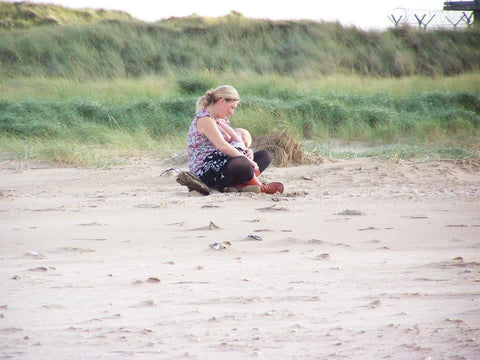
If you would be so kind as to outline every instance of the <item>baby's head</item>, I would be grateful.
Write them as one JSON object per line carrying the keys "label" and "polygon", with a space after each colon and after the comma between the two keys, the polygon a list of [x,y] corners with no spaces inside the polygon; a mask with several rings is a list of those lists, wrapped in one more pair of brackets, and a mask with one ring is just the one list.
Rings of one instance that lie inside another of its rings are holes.
{"label": "baby's head", "polygon": [[252,143],[252,138],[250,133],[248,130],[241,128],[235,128],[235,130],[239,136],[240,136],[246,147],[250,147]]}

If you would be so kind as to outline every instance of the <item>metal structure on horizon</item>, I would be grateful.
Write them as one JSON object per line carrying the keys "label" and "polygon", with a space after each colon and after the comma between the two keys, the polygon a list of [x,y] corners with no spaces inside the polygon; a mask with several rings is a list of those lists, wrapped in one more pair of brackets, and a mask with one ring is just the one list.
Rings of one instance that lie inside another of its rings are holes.
{"label": "metal structure on horizon", "polygon": [[460,11],[464,14],[467,12],[472,12],[474,21],[476,24],[480,23],[480,0],[476,0],[472,1],[444,1],[444,10],[451,11]]}
{"label": "metal structure on horizon", "polygon": [[410,9],[402,8],[396,8],[390,16],[387,16],[395,27],[406,25],[419,28],[423,30],[444,28],[445,29],[452,29],[467,28],[471,26],[475,23],[480,25],[480,0],[473,1],[445,1],[443,10]]}

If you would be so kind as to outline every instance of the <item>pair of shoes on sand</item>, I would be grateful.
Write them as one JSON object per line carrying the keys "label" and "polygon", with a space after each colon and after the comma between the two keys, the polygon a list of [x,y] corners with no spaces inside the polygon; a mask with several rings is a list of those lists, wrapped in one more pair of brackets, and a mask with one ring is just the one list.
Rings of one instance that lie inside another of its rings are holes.
{"label": "pair of shoes on sand", "polygon": [[261,183],[260,185],[244,184],[234,185],[233,188],[238,190],[236,191],[239,192],[252,192],[259,193],[261,192],[269,194],[275,194],[276,192],[283,193],[284,189],[284,187],[282,183],[276,182],[272,182],[270,183]]}

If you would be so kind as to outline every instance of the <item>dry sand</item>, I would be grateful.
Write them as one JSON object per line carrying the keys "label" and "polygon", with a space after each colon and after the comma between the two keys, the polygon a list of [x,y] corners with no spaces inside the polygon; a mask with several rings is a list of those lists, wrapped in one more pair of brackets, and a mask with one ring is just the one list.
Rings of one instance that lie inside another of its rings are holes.
{"label": "dry sand", "polygon": [[[267,169],[264,180],[282,180],[287,187],[284,195],[217,193],[204,197],[175,183],[175,171],[163,172],[171,166],[153,162],[104,170],[30,165],[20,169],[12,163],[0,163],[0,359],[437,359],[480,359],[480,171],[468,165],[448,162],[384,162],[372,159],[356,159],[305,166]],[[218,252],[208,246],[215,242],[230,242],[231,246]]]}

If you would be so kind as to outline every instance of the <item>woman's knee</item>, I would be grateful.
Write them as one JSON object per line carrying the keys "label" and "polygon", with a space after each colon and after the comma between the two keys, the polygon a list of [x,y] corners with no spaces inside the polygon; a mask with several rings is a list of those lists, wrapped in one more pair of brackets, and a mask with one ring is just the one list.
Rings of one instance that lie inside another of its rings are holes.
{"label": "woman's knee", "polygon": [[263,149],[265,150],[261,150],[254,153],[254,159],[255,161],[259,160],[270,163],[273,159],[273,155],[267,150]]}
{"label": "woman's knee", "polygon": [[247,181],[251,179],[254,175],[252,166],[248,158],[242,156],[240,157],[236,157],[231,159],[228,167],[228,173],[232,179],[236,179],[240,181]]}
{"label": "woman's knee", "polygon": [[240,156],[233,158],[231,162],[234,162],[235,166],[239,168],[246,169],[250,168],[251,166],[250,160],[247,157],[243,156]]}
{"label": "woman's knee", "polygon": [[254,153],[254,160],[258,165],[260,169],[261,172],[267,168],[273,160],[273,156],[269,151],[265,150],[261,150]]}

